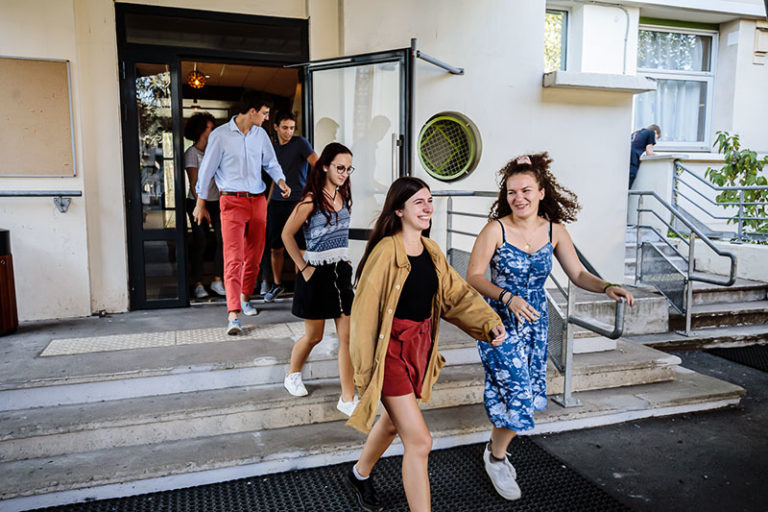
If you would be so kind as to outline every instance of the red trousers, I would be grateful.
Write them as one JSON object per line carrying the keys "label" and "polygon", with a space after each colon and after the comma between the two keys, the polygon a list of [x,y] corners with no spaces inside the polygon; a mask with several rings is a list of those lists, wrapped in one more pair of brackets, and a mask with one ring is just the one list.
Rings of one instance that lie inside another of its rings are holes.
{"label": "red trousers", "polygon": [[264,194],[257,197],[242,197],[221,195],[220,199],[221,227],[223,242],[224,278],[228,311],[241,311],[240,294],[251,295],[254,289],[265,244],[266,215],[267,209]]}

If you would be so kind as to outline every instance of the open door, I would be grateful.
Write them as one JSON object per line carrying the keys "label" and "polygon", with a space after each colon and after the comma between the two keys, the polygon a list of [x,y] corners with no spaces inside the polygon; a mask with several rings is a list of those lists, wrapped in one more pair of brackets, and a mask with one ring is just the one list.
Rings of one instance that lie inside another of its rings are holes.
{"label": "open door", "polygon": [[353,166],[357,169],[351,178],[353,201],[350,236],[350,251],[355,265],[359,259],[373,223],[381,208],[388,188],[397,177],[410,174],[411,107],[412,103],[412,73],[411,48],[312,62],[301,65],[305,68],[304,109],[304,132],[319,155],[328,142],[337,141],[349,147],[353,154]]}

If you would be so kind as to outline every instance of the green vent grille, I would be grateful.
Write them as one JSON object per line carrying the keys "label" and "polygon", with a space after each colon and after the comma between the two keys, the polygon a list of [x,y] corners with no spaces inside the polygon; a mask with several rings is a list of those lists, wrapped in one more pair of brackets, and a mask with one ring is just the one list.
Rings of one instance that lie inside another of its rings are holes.
{"label": "green vent grille", "polygon": [[448,181],[456,180],[466,176],[474,170],[479,160],[481,146],[479,132],[472,122],[462,114],[451,112],[444,112],[434,116],[424,125],[419,134],[418,143],[420,161],[425,170],[432,176],[439,180]]}

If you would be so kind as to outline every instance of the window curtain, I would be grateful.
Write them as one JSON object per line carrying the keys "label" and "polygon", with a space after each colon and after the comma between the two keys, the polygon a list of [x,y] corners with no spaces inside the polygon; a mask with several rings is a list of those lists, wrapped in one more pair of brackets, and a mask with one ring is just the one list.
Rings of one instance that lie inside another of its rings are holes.
{"label": "window curtain", "polygon": [[657,84],[657,90],[637,95],[635,102],[635,129],[646,127],[651,124],[657,124],[661,128],[663,140],[673,142],[681,142],[702,141],[704,137],[704,111],[706,99],[706,82],[682,80],[658,79]]}

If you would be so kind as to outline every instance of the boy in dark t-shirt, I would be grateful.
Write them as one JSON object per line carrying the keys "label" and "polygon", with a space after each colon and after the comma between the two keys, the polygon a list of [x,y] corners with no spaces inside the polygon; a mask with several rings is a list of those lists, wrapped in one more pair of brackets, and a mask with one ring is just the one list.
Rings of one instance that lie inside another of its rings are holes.
{"label": "boy in dark t-shirt", "polygon": [[648,155],[655,155],[653,147],[661,136],[661,132],[658,125],[652,124],[645,128],[632,133],[630,159],[629,186],[630,190],[637,175],[640,163],[640,156],[644,153]]}
{"label": "boy in dark t-shirt", "polygon": [[[273,285],[264,297],[264,302],[271,302],[284,291],[281,281],[281,277],[284,261],[284,247],[281,237],[284,225],[296,205],[300,201],[309,169],[318,160],[318,156],[305,138],[293,135],[296,125],[296,118],[291,112],[281,112],[276,116],[274,125],[277,133],[278,142],[274,146],[276,157],[282,168],[286,178],[286,182],[291,189],[291,195],[287,198],[281,197],[279,189],[273,190],[269,201],[267,217],[267,243],[270,250],[273,281]],[[303,236],[300,230],[295,236],[300,249],[305,249]]]}

